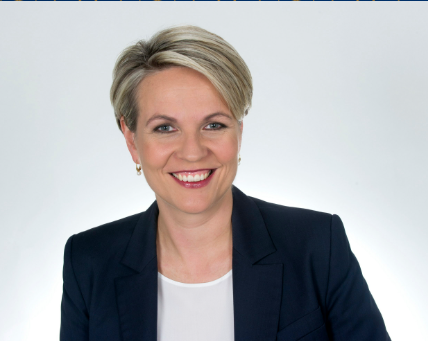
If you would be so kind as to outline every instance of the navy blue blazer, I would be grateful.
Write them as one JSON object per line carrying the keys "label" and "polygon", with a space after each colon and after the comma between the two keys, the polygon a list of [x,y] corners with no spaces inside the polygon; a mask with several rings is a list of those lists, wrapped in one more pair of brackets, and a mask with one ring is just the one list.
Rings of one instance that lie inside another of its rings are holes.
{"label": "navy blue blazer", "polygon": [[[382,317],[370,292],[357,261],[350,248],[342,222],[337,215],[278,205],[247,196],[236,187],[232,185],[233,201],[232,221],[233,243],[232,263],[235,340],[390,340]],[[68,240],[65,247],[63,277],[60,340],[157,340],[157,285],[158,277],[156,243],[158,208],[156,200],[147,211],[73,235]]]}

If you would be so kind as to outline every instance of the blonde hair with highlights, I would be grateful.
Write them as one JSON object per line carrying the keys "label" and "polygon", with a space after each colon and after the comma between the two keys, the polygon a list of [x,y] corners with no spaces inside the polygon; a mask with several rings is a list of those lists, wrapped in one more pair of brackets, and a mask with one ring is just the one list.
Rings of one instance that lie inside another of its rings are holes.
{"label": "blonde hair with highlights", "polygon": [[113,81],[110,93],[110,98],[114,109],[116,121],[121,131],[120,120],[122,115],[127,126],[132,132],[136,131],[138,111],[135,95],[139,84],[149,74],[175,66],[191,68],[206,76],[224,99],[234,117],[240,122],[250,109],[253,91],[251,74],[245,62],[234,48],[222,38],[208,31],[196,26],[177,26],[160,31],[147,41],[141,40],[125,49],[116,61],[113,73]]}

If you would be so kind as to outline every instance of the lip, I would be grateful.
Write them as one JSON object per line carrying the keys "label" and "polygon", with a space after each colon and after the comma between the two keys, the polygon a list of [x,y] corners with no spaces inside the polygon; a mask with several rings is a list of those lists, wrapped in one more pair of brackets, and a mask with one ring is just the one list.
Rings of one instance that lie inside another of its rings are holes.
{"label": "lip", "polygon": [[192,173],[202,171],[209,170],[213,170],[213,171],[216,169],[212,168],[202,168],[204,169],[189,170],[173,171],[169,173]]}
{"label": "lip", "polygon": [[[173,176],[174,175],[170,174],[173,179],[179,184],[184,187],[190,189],[200,188],[205,186],[208,185],[216,171],[216,169],[212,169],[212,173],[208,176],[208,178],[198,182],[187,182],[181,181]],[[201,171],[199,170],[195,170],[194,172]],[[186,172],[191,172],[189,171],[183,171]],[[200,169],[203,170],[207,170],[205,169]]]}

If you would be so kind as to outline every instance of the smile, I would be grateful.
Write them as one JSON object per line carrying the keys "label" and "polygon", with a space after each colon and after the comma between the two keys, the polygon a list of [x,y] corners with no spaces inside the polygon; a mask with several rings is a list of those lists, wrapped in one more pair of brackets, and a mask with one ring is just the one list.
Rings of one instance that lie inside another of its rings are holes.
{"label": "smile", "polygon": [[204,187],[208,185],[213,177],[215,173],[216,169],[202,169],[195,171],[183,171],[170,173],[171,177],[180,185],[185,188],[190,189],[196,189]]}
{"label": "smile", "polygon": [[206,179],[212,174],[213,170],[199,170],[201,171],[193,172],[185,172],[171,173],[175,178],[185,182],[197,182],[202,181]]}

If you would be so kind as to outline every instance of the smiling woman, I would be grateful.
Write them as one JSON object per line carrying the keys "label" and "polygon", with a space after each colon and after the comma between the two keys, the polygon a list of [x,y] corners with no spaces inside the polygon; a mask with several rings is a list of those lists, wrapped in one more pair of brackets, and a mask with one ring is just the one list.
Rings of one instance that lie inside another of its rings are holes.
{"label": "smiling woman", "polygon": [[382,317],[371,295],[355,257],[351,252],[342,222],[338,216],[309,210],[281,206],[247,196],[233,185],[239,163],[244,119],[251,105],[252,91],[251,75],[245,63],[233,47],[215,34],[194,26],[180,26],[161,31],[147,41],[141,41],[125,50],[117,61],[114,71],[111,98],[117,122],[139,174],[143,171],[146,180],[157,198],[147,211],[72,236],[66,243],[64,259],[64,282],[60,336],[62,340],[320,340],[389,340]]}
{"label": "smiling woman", "polygon": [[[174,214],[174,222],[180,218],[182,213],[198,214],[211,212],[212,216],[217,216],[219,209],[225,207],[224,211],[230,208],[231,194],[226,195],[236,175],[239,151],[241,142],[243,123],[236,120],[220,94],[206,77],[192,69],[181,67],[171,67],[160,72],[146,76],[137,88],[136,95],[139,116],[134,133],[128,128],[122,116],[120,123],[130,152],[135,163],[141,165],[148,184],[155,192],[161,213]],[[223,200],[224,196],[229,197],[228,201]],[[168,219],[161,216],[162,221]]]}

